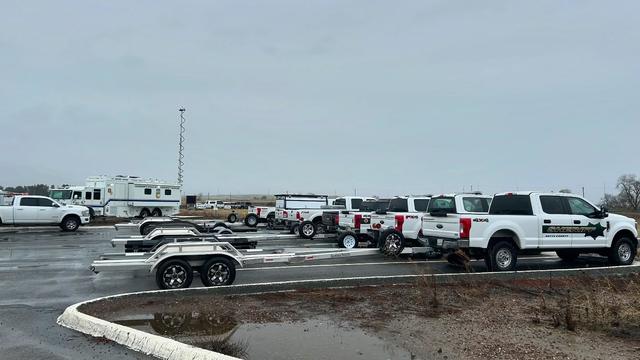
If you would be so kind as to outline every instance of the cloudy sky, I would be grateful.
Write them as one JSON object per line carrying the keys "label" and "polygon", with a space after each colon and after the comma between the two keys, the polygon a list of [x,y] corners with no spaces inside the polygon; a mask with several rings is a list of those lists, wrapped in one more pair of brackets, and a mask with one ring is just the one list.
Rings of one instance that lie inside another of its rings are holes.
{"label": "cloudy sky", "polygon": [[427,193],[479,189],[490,192],[520,189],[586,191],[588,197],[599,200],[605,186],[611,191],[621,173],[640,173],[637,140],[640,129],[640,42],[639,1],[346,1],[5,1],[0,6],[0,130],[1,134],[0,185],[82,183],[89,174],[129,174],[168,179],[176,179],[179,105],[186,107],[185,192],[242,193],[308,192],[382,194]]}

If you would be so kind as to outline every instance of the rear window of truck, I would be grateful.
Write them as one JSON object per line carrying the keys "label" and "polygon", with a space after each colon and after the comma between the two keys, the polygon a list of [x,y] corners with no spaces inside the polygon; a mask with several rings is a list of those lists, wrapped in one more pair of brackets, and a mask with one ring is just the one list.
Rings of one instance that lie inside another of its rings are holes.
{"label": "rear window of truck", "polygon": [[365,211],[372,211],[387,210],[389,206],[389,200],[385,200],[387,201],[367,201],[363,202],[360,208],[360,210]]}
{"label": "rear window of truck", "polygon": [[419,212],[426,212],[429,204],[429,199],[415,199],[414,202],[415,210]]}
{"label": "rear window of truck", "polygon": [[531,203],[530,196],[526,195],[500,195],[493,198],[490,209],[489,214],[500,215],[533,215],[532,207]]}
{"label": "rear window of truck", "polygon": [[465,211],[470,212],[488,212],[490,205],[490,199],[485,198],[469,197],[463,197],[463,204]]}
{"label": "rear window of truck", "polygon": [[456,211],[455,201],[453,197],[439,197],[437,198],[432,198],[429,204],[428,212],[440,212],[455,213]]}
{"label": "rear window of truck", "polygon": [[389,208],[388,210],[392,212],[408,212],[408,200],[399,198],[400,199],[392,199],[389,204]]}

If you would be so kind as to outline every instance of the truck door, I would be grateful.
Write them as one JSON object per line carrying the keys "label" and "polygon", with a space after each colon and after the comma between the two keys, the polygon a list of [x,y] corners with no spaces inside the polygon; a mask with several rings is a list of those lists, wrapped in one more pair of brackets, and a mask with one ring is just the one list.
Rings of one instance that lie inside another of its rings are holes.
{"label": "truck door", "polygon": [[52,200],[45,198],[38,198],[38,223],[53,223],[58,221],[60,213],[60,208],[54,206],[54,204]]}
{"label": "truck door", "polygon": [[542,231],[540,243],[540,248],[566,248],[571,247],[573,226],[573,217],[570,213],[562,196],[540,196],[540,201],[543,212],[539,218],[540,224]]}
{"label": "truck door", "polygon": [[30,197],[20,197],[20,203],[14,206],[14,223],[38,223],[38,198]]}
{"label": "truck door", "polygon": [[597,210],[593,206],[583,199],[575,197],[566,197],[568,206],[572,215],[573,225],[576,229],[572,235],[572,247],[577,248],[581,248],[602,247],[606,246],[606,239],[607,223],[606,219],[599,219],[593,217]]}

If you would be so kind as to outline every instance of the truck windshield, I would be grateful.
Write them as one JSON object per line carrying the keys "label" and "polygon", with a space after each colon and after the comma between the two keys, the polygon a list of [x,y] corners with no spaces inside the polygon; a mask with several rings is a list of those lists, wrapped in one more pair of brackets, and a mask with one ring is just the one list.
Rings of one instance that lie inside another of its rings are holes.
{"label": "truck windshield", "polygon": [[398,198],[396,199],[392,199],[389,204],[389,208],[388,210],[392,212],[408,212],[408,200],[406,199]]}
{"label": "truck windshield", "polygon": [[531,203],[530,196],[526,195],[503,195],[499,196],[495,196],[491,204],[489,213],[497,215],[533,215],[532,207]]}
{"label": "truck windshield", "polygon": [[72,191],[73,190],[51,190],[48,196],[55,200],[60,200],[71,199]]}
{"label": "truck windshield", "polygon": [[456,211],[455,201],[453,197],[439,197],[437,198],[432,198],[429,204],[428,212],[438,212],[455,213]]}

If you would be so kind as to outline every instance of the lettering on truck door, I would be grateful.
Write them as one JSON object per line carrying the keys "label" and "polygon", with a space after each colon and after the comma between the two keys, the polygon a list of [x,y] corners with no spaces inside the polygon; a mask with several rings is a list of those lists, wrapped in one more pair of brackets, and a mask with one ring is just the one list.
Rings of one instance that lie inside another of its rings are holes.
{"label": "lettering on truck door", "polygon": [[575,230],[572,234],[572,247],[580,248],[601,247],[606,246],[607,220],[603,219],[593,218],[597,212],[596,208],[583,199],[574,197],[567,197],[566,200],[572,216],[573,224]]}
{"label": "lettering on truck door", "polygon": [[542,234],[540,247],[545,248],[566,248],[571,247],[573,226],[573,218],[568,209],[564,197],[560,196],[540,196],[540,201],[543,212],[539,218],[541,224]]}

